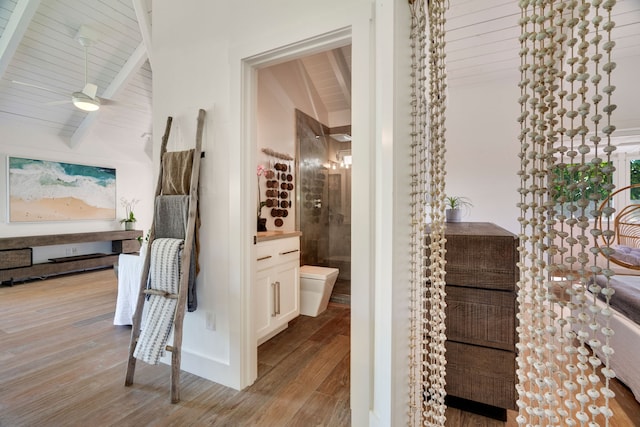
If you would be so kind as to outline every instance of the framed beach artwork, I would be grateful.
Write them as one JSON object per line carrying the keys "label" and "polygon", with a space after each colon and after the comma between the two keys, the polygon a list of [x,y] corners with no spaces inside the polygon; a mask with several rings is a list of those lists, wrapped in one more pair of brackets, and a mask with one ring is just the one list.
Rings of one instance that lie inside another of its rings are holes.
{"label": "framed beach artwork", "polygon": [[114,220],[116,216],[116,169],[109,168],[16,157],[8,157],[8,198],[9,222],[30,222],[84,220]]}

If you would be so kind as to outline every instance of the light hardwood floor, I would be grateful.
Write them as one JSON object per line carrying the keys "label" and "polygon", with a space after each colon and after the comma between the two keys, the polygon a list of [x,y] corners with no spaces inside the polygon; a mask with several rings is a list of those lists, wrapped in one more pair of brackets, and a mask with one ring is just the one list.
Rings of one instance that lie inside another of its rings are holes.
{"label": "light hardwood floor", "polygon": [[181,376],[181,402],[172,406],[169,401],[169,367],[164,365],[152,366],[138,361],[133,386],[123,387],[131,327],[112,325],[117,286],[113,269],[72,275],[0,288],[0,426],[86,426],[207,425],[234,426],[249,425],[270,426],[349,425],[349,308],[331,307],[316,319],[302,316],[292,323],[292,327],[259,348],[259,381],[244,391],[239,392],[184,372]]}
{"label": "light hardwood floor", "polygon": [[[8,287],[0,287],[0,426],[165,426],[322,426],[337,427],[350,425],[349,394],[349,348],[350,311],[348,307],[332,304],[326,312],[316,318],[301,316],[291,323],[289,329],[259,347],[259,379],[242,393],[184,372],[181,377],[181,403],[169,404],[169,367],[165,365],[152,366],[138,362],[133,387],[123,387],[130,328],[112,325],[117,285],[112,269],[65,276]],[[451,408],[447,411],[447,426],[515,426],[515,412],[510,411],[506,423]],[[634,426],[640,418],[640,406],[623,386],[617,386],[617,426]]]}

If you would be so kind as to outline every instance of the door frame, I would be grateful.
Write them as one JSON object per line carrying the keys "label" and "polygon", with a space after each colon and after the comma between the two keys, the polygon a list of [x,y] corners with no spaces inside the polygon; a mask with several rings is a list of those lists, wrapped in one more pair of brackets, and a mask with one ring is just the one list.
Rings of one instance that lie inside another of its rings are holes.
{"label": "door frame", "polygon": [[[242,59],[241,70],[242,94],[241,107],[242,147],[244,163],[243,168],[248,171],[255,169],[257,146],[257,73],[260,69],[281,63],[297,59],[317,53],[346,45],[352,43],[351,27],[338,29],[338,30],[267,51],[247,58]],[[246,233],[250,247],[243,251],[244,255],[242,261],[247,280],[243,280],[242,314],[241,318],[246,320],[244,327],[244,339],[242,345],[242,378],[241,383],[244,388],[254,382],[257,377],[257,350],[255,332],[252,327],[253,323],[251,286],[255,278],[255,247],[253,240],[255,233],[255,219],[252,215]],[[242,186],[246,190],[243,194],[248,195],[245,201],[246,206],[251,206],[251,202],[257,199],[257,184],[254,179]],[[246,209],[253,213],[254,210]]]}

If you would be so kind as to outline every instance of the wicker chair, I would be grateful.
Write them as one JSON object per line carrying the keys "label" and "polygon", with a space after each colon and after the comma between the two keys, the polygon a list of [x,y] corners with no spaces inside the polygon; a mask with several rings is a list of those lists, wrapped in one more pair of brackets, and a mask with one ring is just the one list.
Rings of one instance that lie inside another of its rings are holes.
{"label": "wicker chair", "polygon": [[[625,246],[636,249],[640,249],[640,204],[630,204],[618,210],[614,218],[613,227],[615,234],[614,240],[609,243],[612,245],[618,245]],[[600,211],[618,194],[625,191],[629,191],[634,188],[640,188],[640,184],[635,184],[618,189],[600,204]],[[640,265],[635,264],[631,264],[614,256],[610,256],[609,260],[617,265],[634,270],[640,270]],[[596,224],[597,228],[602,229],[602,217],[599,217]],[[606,246],[607,242],[603,236],[603,244]]]}

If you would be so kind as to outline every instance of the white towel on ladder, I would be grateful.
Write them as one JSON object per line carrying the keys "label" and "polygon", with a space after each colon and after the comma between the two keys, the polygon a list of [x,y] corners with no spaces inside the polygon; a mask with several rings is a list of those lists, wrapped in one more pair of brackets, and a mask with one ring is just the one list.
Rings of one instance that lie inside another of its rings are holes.
{"label": "white towel on ladder", "polygon": [[[150,364],[157,364],[164,354],[167,340],[172,329],[177,302],[177,299],[156,295],[151,295],[146,303],[148,307],[147,315],[134,352],[134,357]],[[152,242],[150,259],[149,282],[150,289],[162,291],[177,295],[179,289],[180,271],[180,256],[184,241],[182,239],[160,238]]]}

